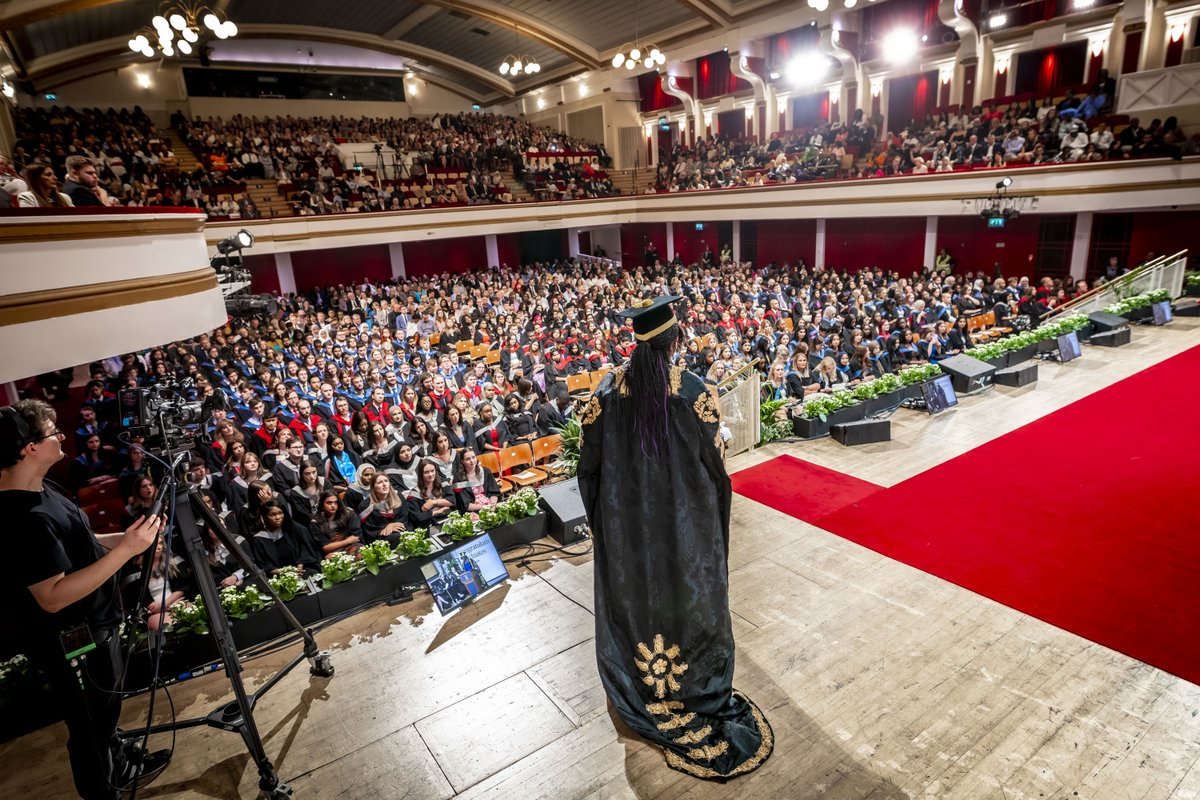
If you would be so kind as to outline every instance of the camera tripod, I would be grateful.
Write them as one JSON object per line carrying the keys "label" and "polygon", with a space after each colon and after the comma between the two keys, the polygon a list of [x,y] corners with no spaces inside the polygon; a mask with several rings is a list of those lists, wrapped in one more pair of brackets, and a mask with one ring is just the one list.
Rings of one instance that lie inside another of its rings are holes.
{"label": "camera tripod", "polygon": [[[200,726],[207,726],[240,734],[258,770],[260,790],[272,800],[280,800],[292,796],[291,786],[281,781],[265,751],[253,714],[254,706],[262,697],[303,660],[309,660],[311,675],[329,678],[335,673],[328,652],[318,649],[310,629],[305,629],[271,587],[265,575],[227,531],[219,518],[202,499],[194,487],[177,486],[174,491],[175,515],[188,560],[194,574],[208,615],[210,631],[236,699],[215,709],[206,716],[124,732],[123,738],[130,741],[140,740],[145,736]],[[275,606],[290,626],[303,637],[303,650],[255,692],[248,694],[241,677],[241,665],[228,620],[221,605],[218,589],[208,561],[203,535],[196,519],[200,517],[238,563],[275,601]]]}

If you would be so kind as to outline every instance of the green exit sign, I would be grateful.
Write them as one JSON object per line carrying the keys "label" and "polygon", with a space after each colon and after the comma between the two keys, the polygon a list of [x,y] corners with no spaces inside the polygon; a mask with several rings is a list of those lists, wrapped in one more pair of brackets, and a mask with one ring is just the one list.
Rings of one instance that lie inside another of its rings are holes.
{"label": "green exit sign", "polygon": [[1004,228],[1006,223],[1006,218],[1002,217],[989,217],[987,220],[987,224],[989,228]]}

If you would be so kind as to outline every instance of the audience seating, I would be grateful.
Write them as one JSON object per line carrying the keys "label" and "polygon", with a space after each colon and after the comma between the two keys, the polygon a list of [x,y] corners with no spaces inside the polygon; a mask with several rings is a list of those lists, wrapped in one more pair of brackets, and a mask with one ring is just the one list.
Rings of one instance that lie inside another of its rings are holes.
{"label": "audience seating", "polygon": [[533,466],[535,462],[532,449],[529,443],[522,443],[502,449],[499,453],[498,458],[500,473],[516,487],[536,486],[547,481],[549,475],[543,470]]}

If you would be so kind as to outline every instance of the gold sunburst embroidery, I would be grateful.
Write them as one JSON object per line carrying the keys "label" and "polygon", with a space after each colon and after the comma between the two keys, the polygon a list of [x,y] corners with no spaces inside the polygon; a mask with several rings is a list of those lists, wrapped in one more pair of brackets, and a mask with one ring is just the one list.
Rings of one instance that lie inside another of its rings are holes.
{"label": "gold sunburst embroidery", "polygon": [[678,395],[681,389],[683,371],[680,367],[672,365],[669,372],[669,395]]}
{"label": "gold sunburst embroidery", "polygon": [[597,396],[593,395],[584,408],[580,416],[580,421],[581,425],[591,425],[598,419],[601,414],[601,407],[600,402]]}
{"label": "gold sunburst embroidery", "polygon": [[645,685],[653,688],[658,699],[663,699],[668,689],[674,693],[681,689],[677,677],[685,673],[689,664],[675,662],[681,652],[678,644],[665,648],[662,634],[656,634],[653,639],[653,650],[644,643],[638,643],[637,649],[642,659],[634,659],[636,665],[643,674],[642,681]]}
{"label": "gold sunburst embroidery", "polygon": [[708,423],[715,423],[719,422],[719,406],[709,391],[704,391],[697,397],[693,407],[695,412],[701,421]]}
{"label": "gold sunburst embroidery", "polygon": [[614,372],[614,382],[618,390],[619,395],[623,397],[629,396],[629,389],[625,382],[625,371],[623,367],[618,367]]}

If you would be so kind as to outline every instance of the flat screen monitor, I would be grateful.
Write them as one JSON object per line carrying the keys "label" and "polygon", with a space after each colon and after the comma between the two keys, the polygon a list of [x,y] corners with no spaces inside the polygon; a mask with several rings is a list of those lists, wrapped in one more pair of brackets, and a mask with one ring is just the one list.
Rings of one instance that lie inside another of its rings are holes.
{"label": "flat screen monitor", "polygon": [[939,413],[958,403],[957,396],[952,383],[951,376],[947,375],[940,375],[932,381],[926,382],[922,387],[926,409],[931,414]]}
{"label": "flat screen monitor", "polygon": [[434,597],[437,608],[443,616],[473,600],[506,580],[508,573],[488,533],[452,549],[423,566],[422,573]]}
{"label": "flat screen monitor", "polygon": [[1173,315],[1171,306],[1169,301],[1163,301],[1152,305],[1153,325],[1163,325],[1172,321]]}
{"label": "flat screen monitor", "polygon": [[1077,333],[1072,331],[1057,337],[1057,344],[1060,360],[1063,364],[1081,356],[1081,351]]}

